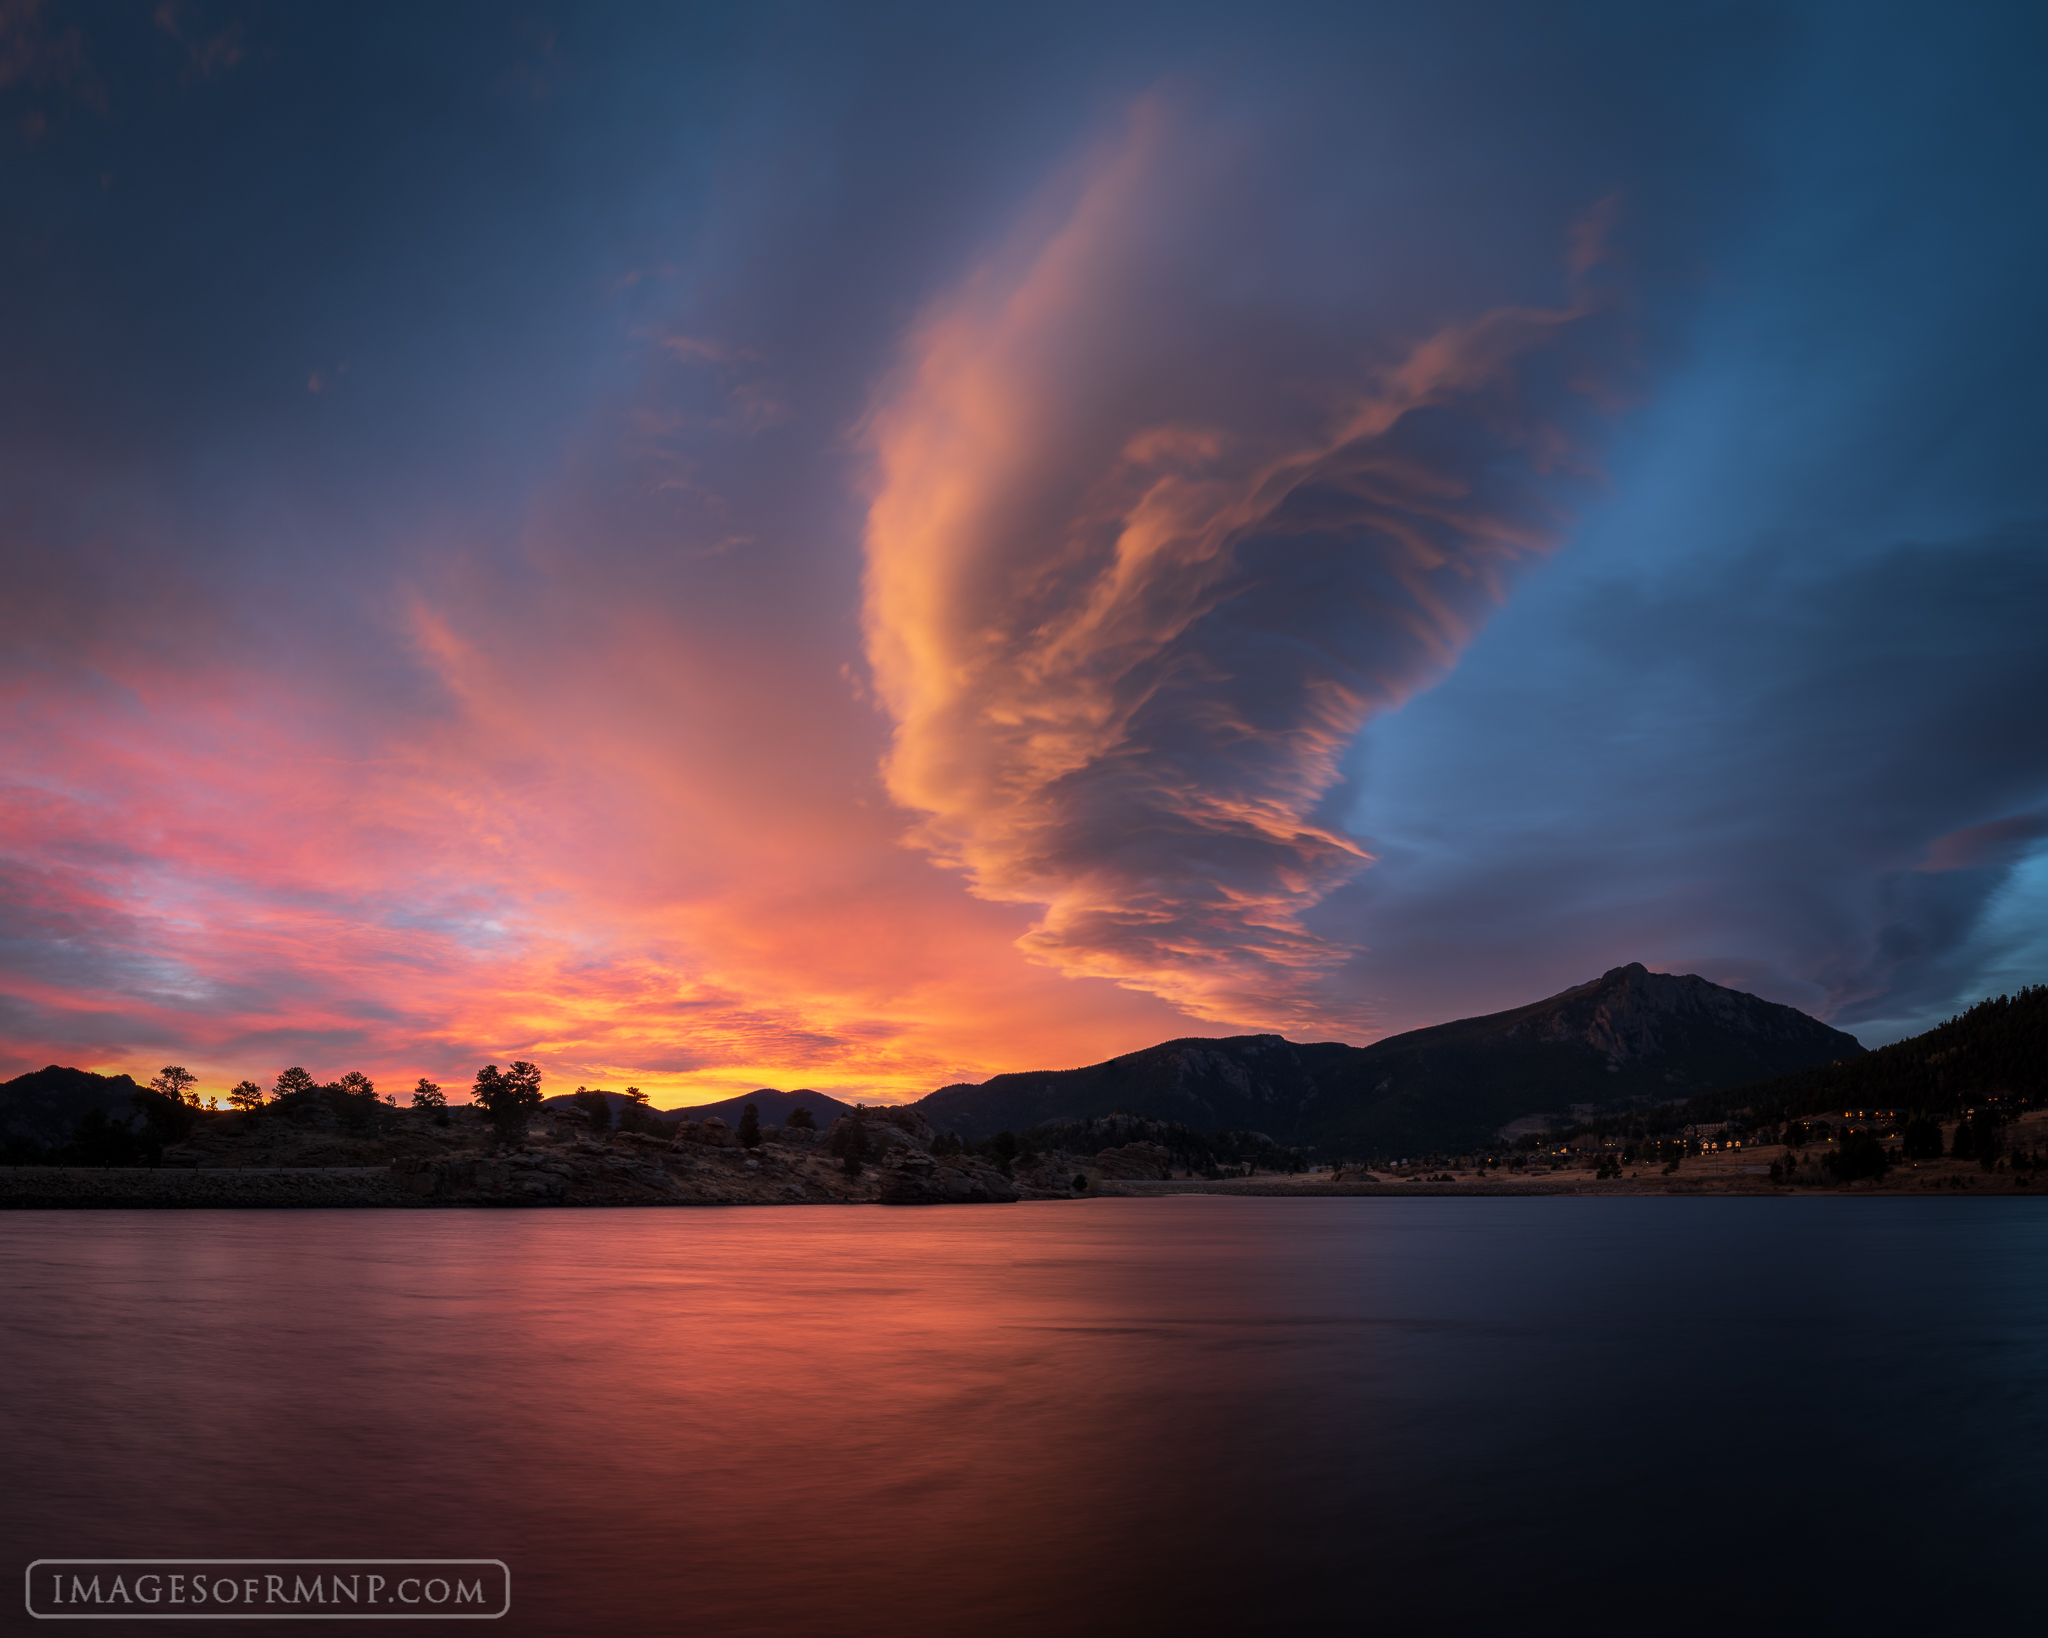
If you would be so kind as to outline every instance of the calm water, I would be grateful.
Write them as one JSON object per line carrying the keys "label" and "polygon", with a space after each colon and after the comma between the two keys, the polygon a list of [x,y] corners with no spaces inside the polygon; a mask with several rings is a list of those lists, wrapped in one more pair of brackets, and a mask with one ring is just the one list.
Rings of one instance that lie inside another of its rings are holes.
{"label": "calm water", "polygon": [[2048,1382],[2048,1203],[1996,1201],[1187,1200],[982,1207],[582,1212],[22,1214],[0,1215],[0,1529],[17,1571],[38,1555],[494,1556],[512,1565],[515,1610],[496,1632],[666,1634],[1416,1631],[1979,1630],[2035,1610],[2048,1481],[2040,1459]]}

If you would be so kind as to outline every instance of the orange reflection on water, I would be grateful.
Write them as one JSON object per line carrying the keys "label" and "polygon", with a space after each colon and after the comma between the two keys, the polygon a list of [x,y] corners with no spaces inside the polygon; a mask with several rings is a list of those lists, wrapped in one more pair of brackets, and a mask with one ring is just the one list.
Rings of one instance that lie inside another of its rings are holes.
{"label": "orange reflection on water", "polygon": [[[142,1214],[93,1214],[84,1232],[17,1250],[7,1357],[18,1392],[42,1407],[16,1458],[37,1479],[10,1504],[60,1529],[71,1554],[193,1551],[265,1556],[500,1556],[513,1565],[518,1632],[759,1633],[1149,1630],[1164,1607],[1196,1612],[1221,1539],[1261,1551],[1271,1532],[1265,1483],[1216,1485],[1216,1464],[1251,1477],[1289,1460],[1297,1354],[1271,1346],[1300,1296],[1277,1296],[1270,1245],[1196,1201],[999,1208],[778,1208],[650,1212],[186,1213],[164,1234]],[[1292,1574],[1285,1556],[1231,1572],[1239,1600]],[[9,1539],[42,1538],[18,1516]]]}

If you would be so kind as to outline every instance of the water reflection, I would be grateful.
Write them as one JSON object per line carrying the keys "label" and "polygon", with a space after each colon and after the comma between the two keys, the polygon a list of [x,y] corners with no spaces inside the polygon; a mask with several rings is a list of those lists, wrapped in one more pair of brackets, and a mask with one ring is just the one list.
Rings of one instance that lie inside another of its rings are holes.
{"label": "water reflection", "polygon": [[1396,1631],[1557,1630],[1674,1630],[1859,1616],[1891,1631],[1912,1598],[1814,1569],[1895,1532],[1996,1557],[2041,1521],[2025,1466],[2048,1381],[2048,1311],[2034,1279],[2048,1214],[2024,1202],[1308,1201],[1185,1199],[995,1208],[593,1212],[15,1214],[1,1220],[9,1487],[0,1515],[16,1554],[495,1555],[514,1567],[515,1615],[497,1629],[534,1633],[1237,1632],[1338,1624]]}

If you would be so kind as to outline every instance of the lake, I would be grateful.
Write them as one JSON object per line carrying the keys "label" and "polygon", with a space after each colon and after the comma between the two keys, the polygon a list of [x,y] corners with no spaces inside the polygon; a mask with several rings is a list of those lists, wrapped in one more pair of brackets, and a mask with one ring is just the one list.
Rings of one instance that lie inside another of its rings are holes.
{"label": "lake", "polygon": [[1,1524],[17,1570],[39,1556],[485,1556],[510,1564],[514,1611],[489,1630],[538,1634],[866,1634],[1388,1631],[1982,1630],[2035,1609],[2048,1360],[2048,1202],[1851,1199],[1183,1199],[983,1207],[576,1211],[13,1213],[0,1217]]}

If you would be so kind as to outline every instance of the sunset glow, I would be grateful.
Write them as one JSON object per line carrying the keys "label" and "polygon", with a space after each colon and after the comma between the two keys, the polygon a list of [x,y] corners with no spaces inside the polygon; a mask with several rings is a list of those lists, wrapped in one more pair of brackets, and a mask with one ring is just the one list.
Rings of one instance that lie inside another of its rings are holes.
{"label": "sunset glow", "polygon": [[1735,984],[1883,1040],[2035,971],[2043,914],[2042,466],[2014,393],[2037,343],[2019,138],[1947,116],[1955,83],[1913,95],[1917,57],[1822,73],[1863,36],[1816,18],[1757,36],[1696,18],[1659,44],[1504,15],[1481,63],[1455,28],[1359,19],[1298,35],[1124,19],[1080,45],[858,26],[439,20],[371,49],[338,18],[202,25],[176,9],[96,24],[35,4],[7,9],[0,326],[0,1068],[195,1069],[203,1096],[292,1066],[463,1090],[483,1062],[537,1061],[550,1088],[642,1086],[664,1107],[775,1085],[892,1101],[1001,1071],[1079,1065],[1183,1035],[1263,1031],[1348,1042],[1547,995],[1628,960]]}

